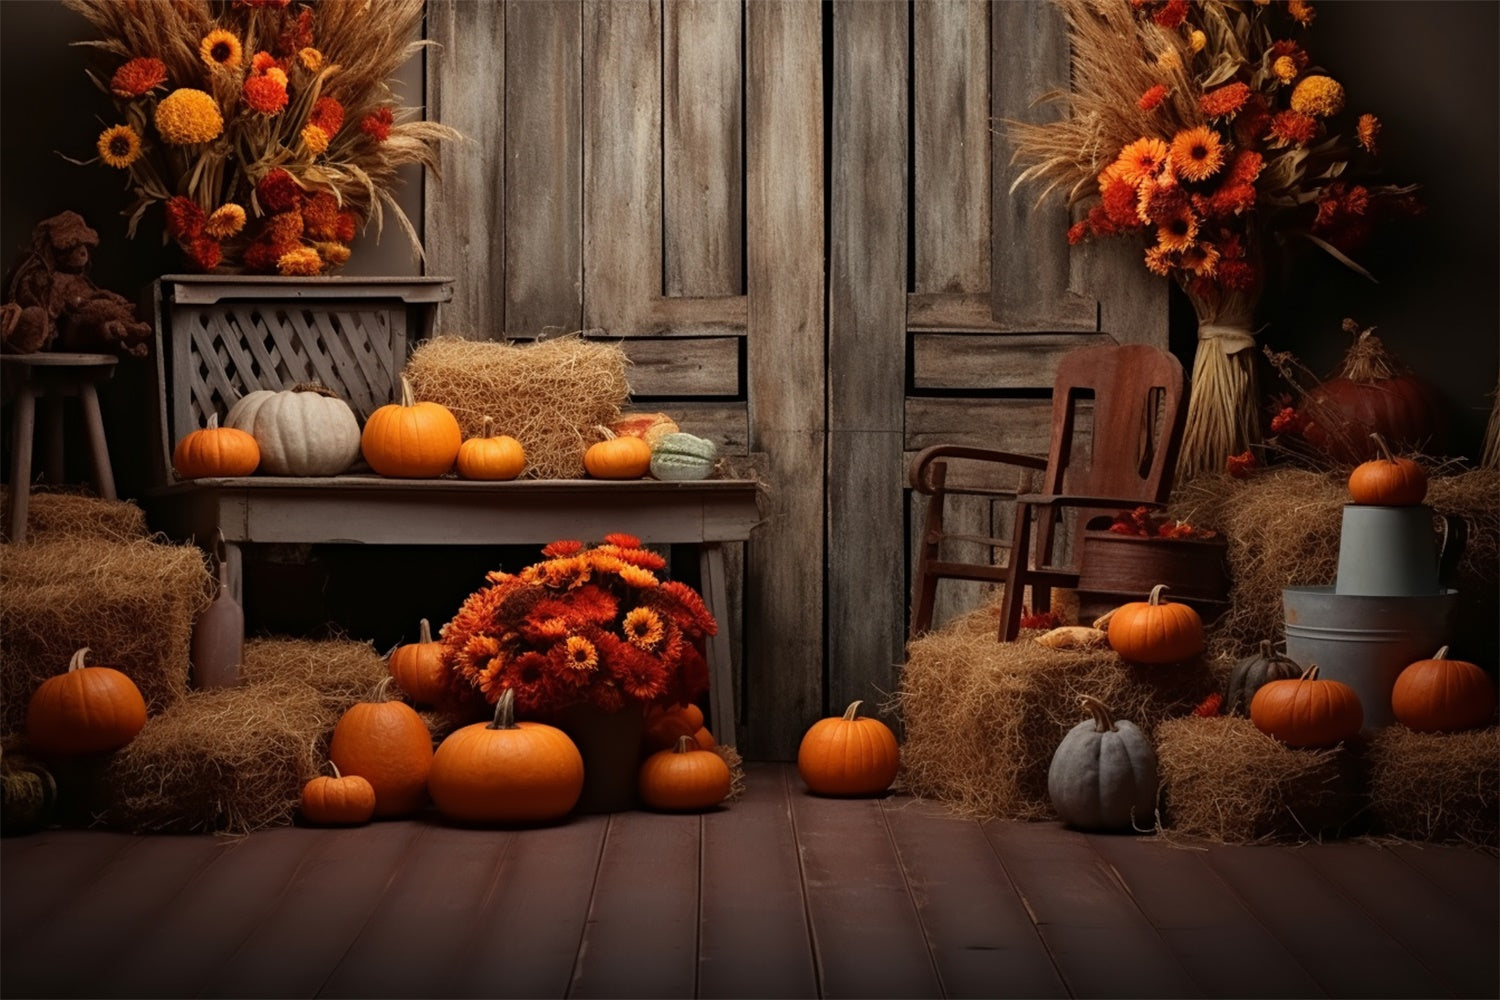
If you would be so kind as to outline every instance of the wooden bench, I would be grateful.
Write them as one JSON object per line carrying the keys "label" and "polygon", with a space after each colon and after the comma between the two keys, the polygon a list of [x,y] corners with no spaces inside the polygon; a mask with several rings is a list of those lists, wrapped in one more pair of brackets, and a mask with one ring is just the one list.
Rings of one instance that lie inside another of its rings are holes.
{"label": "wooden bench", "polygon": [[261,544],[541,545],[562,537],[594,542],[610,531],[634,534],[645,544],[687,546],[697,552],[702,599],[721,627],[705,649],[710,675],[710,718],[722,742],[735,743],[736,716],[723,545],[747,541],[760,519],[757,482],[743,479],[687,482],[575,480],[470,481],[455,479],[390,479],[367,473],[324,477],[251,477],[181,480],[171,473],[170,450],[176,440],[253,388],[281,389],[314,376],[346,397],[361,418],[393,398],[409,345],[434,333],[436,306],[452,297],[449,279],[285,279],[168,275],[156,285],[160,485],[142,499],[152,528],[211,550],[222,535],[230,590],[242,601],[243,546]]}

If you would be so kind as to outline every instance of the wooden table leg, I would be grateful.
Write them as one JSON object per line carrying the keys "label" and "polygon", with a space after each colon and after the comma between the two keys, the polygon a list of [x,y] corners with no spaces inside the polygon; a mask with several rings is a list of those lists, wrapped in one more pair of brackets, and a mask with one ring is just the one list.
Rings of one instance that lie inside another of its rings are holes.
{"label": "wooden table leg", "polygon": [[79,396],[86,427],[95,483],[101,497],[107,500],[116,500],[117,498],[99,400],[95,385],[91,382],[85,382],[79,386]]}
{"label": "wooden table leg", "polygon": [[729,602],[722,543],[706,542],[699,545],[700,583],[705,605],[718,623],[717,633],[707,639],[706,656],[710,678],[710,717],[711,729],[720,744],[731,746],[736,745],[737,718],[734,687],[734,674],[729,633]]}
{"label": "wooden table leg", "polygon": [[32,450],[34,442],[35,422],[35,391],[31,385],[25,384],[18,387],[14,401],[12,470],[9,491],[9,541],[18,543],[25,540],[28,513]]}

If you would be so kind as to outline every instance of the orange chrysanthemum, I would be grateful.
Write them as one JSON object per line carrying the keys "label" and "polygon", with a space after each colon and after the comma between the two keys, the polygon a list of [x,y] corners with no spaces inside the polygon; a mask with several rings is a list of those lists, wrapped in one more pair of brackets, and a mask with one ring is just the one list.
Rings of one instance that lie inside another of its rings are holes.
{"label": "orange chrysanthemum", "polygon": [[1181,210],[1159,221],[1157,225],[1158,246],[1169,251],[1181,252],[1194,244],[1198,231],[1198,220],[1188,207]]}
{"label": "orange chrysanthemum", "polygon": [[309,122],[321,129],[331,137],[337,134],[344,124],[345,111],[342,104],[334,98],[324,96],[315,101],[309,116]]}
{"label": "orange chrysanthemum", "polygon": [[1357,121],[1356,131],[1358,144],[1370,154],[1375,155],[1378,151],[1378,141],[1382,125],[1380,119],[1376,116],[1368,113],[1360,115]]}
{"label": "orange chrysanthemum", "polygon": [[1306,146],[1318,136],[1319,126],[1317,119],[1312,116],[1289,110],[1276,113],[1270,121],[1269,135],[1272,146],[1281,147],[1289,145]]}
{"label": "orange chrysanthemum", "polygon": [[1224,163],[1224,151],[1221,139],[1215,131],[1207,126],[1199,126],[1179,132],[1172,140],[1168,161],[1171,172],[1190,182],[1202,182],[1217,173]]}
{"label": "orange chrysanthemum", "polygon": [[1288,13],[1303,27],[1310,26],[1315,19],[1316,13],[1312,4],[1306,0],[1288,0]]}
{"label": "orange chrysanthemum", "polygon": [[1250,87],[1242,82],[1235,82],[1214,89],[1203,94],[1200,100],[1200,108],[1205,115],[1212,120],[1223,119],[1231,119],[1241,111],[1252,93]]}
{"label": "orange chrysanthemum", "polygon": [[543,555],[549,558],[566,557],[578,554],[584,547],[581,541],[573,540],[557,540],[548,544],[541,550]]}
{"label": "orange chrysanthemum", "polygon": [[566,640],[564,662],[567,667],[575,671],[590,672],[598,668],[599,662],[598,653],[594,644],[579,636],[571,636]]}
{"label": "orange chrysanthemum", "polygon": [[665,633],[663,624],[659,616],[649,608],[638,607],[631,610],[622,621],[622,628],[628,641],[639,648],[650,650],[660,643]]}
{"label": "orange chrysanthemum", "polygon": [[1120,153],[1115,162],[1120,178],[1126,183],[1134,187],[1147,180],[1153,179],[1165,168],[1169,151],[1166,141],[1154,138],[1140,138],[1126,146]]}
{"label": "orange chrysanthemum", "polygon": [[264,116],[274,116],[286,108],[289,98],[285,86],[268,75],[253,76],[246,80],[242,88],[242,94],[246,104],[254,111]]}
{"label": "orange chrysanthemum", "polygon": [[111,92],[122,98],[129,99],[144,95],[167,82],[167,72],[165,64],[161,59],[146,57],[137,57],[129,60],[118,68],[112,76],[110,86]]}
{"label": "orange chrysanthemum", "polygon": [[300,135],[304,146],[314,156],[322,154],[327,151],[330,141],[330,136],[324,129],[314,124],[308,124],[301,131]]}
{"label": "orange chrysanthemum", "polygon": [[1187,194],[1181,186],[1176,184],[1145,184],[1141,186],[1135,206],[1135,213],[1139,224],[1159,224],[1177,217],[1190,208]]}

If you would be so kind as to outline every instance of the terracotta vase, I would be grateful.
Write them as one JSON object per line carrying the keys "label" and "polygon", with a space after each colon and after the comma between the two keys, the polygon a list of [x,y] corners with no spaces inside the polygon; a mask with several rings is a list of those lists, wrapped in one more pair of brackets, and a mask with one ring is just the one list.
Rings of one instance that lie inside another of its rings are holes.
{"label": "terracotta vase", "polygon": [[637,778],[644,727],[644,712],[637,706],[629,706],[617,712],[607,712],[590,703],[579,703],[565,708],[556,713],[552,722],[573,740],[584,760],[585,784],[574,812],[582,814],[612,813],[637,808]]}

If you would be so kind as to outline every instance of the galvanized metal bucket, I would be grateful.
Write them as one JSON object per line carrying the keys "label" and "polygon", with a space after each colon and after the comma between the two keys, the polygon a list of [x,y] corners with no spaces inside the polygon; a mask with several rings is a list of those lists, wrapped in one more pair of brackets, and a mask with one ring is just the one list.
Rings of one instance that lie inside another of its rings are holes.
{"label": "galvanized metal bucket", "polygon": [[1389,699],[1397,677],[1408,664],[1429,657],[1450,641],[1459,592],[1447,588],[1430,595],[1374,596],[1339,594],[1330,586],[1284,587],[1283,594],[1287,656],[1305,668],[1316,662],[1323,678],[1341,681],[1356,690],[1364,710],[1364,729],[1369,730],[1395,722]]}

